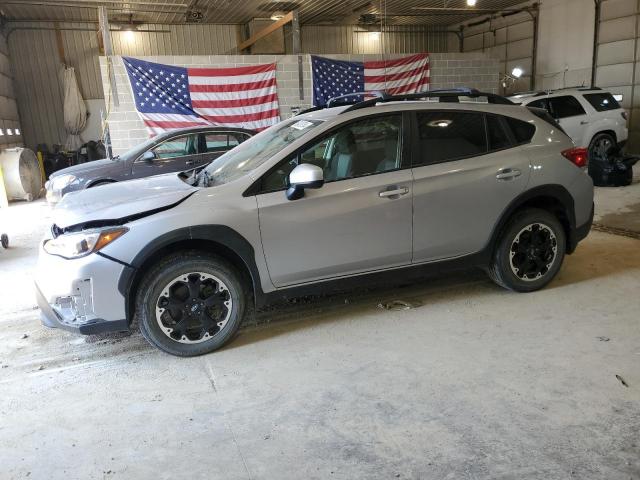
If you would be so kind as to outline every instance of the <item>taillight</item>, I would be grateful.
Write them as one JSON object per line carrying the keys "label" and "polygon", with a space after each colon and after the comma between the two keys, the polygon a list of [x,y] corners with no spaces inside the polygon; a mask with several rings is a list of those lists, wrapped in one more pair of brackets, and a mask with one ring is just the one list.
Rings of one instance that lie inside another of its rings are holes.
{"label": "taillight", "polygon": [[628,115],[626,111],[622,111],[624,112],[621,112],[621,115],[625,121],[628,120]]}
{"label": "taillight", "polygon": [[586,167],[588,162],[588,152],[586,148],[575,147],[561,152],[563,156],[569,160],[574,164],[579,167]]}

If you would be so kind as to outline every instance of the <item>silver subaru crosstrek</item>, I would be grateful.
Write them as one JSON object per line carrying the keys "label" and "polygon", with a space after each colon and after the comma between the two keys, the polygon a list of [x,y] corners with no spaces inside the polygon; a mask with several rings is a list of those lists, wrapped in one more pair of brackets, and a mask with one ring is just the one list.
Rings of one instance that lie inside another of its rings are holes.
{"label": "silver subaru crosstrek", "polygon": [[272,126],[199,170],[151,177],[68,194],[54,210],[53,223],[42,243],[36,281],[36,293],[44,324],[85,334],[128,330],[135,316],[147,341],[173,355],[190,356],[211,352],[232,339],[251,303],[258,308],[275,298],[347,288],[354,283],[397,280],[459,268],[480,267],[500,286],[523,293],[540,289],[555,277],[566,255],[589,233],[593,215],[593,185],[585,170],[586,150],[575,147],[559,126],[543,112],[525,109],[495,95],[468,90],[375,98],[352,104],[310,111]]}

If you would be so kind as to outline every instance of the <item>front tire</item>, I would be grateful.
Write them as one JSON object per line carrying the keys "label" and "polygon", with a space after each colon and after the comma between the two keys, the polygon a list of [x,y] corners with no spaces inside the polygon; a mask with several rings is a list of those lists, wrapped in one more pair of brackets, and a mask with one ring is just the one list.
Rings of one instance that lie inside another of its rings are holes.
{"label": "front tire", "polygon": [[154,346],[172,355],[187,357],[209,353],[222,347],[235,335],[242,321],[246,307],[246,293],[241,277],[233,267],[221,258],[194,251],[188,251],[172,255],[163,259],[146,273],[138,289],[136,308],[142,335]]}
{"label": "front tire", "polygon": [[556,216],[544,210],[531,208],[516,213],[503,232],[494,253],[491,265],[488,270],[490,278],[497,284],[505,288],[519,292],[529,292],[538,290],[544,287],[556,276],[563,262],[566,246],[566,235],[562,225]]}

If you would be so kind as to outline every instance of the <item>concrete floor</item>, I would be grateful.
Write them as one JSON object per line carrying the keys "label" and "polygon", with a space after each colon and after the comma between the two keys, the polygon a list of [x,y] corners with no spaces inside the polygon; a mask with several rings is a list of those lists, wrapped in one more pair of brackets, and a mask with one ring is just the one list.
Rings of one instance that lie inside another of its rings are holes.
{"label": "concrete floor", "polygon": [[634,177],[632,185],[626,187],[604,188],[596,188],[595,193],[595,199],[596,209],[594,217],[594,221],[607,228],[618,230],[625,230],[637,234],[636,238],[640,238],[640,163],[634,170]]}
{"label": "concrete floor", "polygon": [[[14,247],[0,255],[0,479],[176,479],[396,479],[640,479],[640,240],[595,231],[568,259],[556,280],[544,291],[526,295],[505,292],[476,272],[418,283],[409,287],[357,292],[282,306],[259,314],[258,320],[272,323],[244,330],[226,349],[204,357],[180,360],[149,347],[138,333],[128,336],[82,337],[40,327],[30,290],[35,247],[48,214],[46,205],[39,203],[12,206],[0,216],[0,230],[9,230]],[[417,304],[409,311],[386,311],[376,305],[396,298]]]}

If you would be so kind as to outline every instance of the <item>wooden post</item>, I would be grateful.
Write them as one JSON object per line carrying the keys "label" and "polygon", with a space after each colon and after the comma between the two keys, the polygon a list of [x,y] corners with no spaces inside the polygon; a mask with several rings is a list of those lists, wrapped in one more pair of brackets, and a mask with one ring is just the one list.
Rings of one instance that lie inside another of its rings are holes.
{"label": "wooden post", "polygon": [[56,37],[56,41],[59,58],[61,63],[67,66],[66,55],[63,41],[62,32],[59,28],[59,23],[54,21],[54,25]]}

